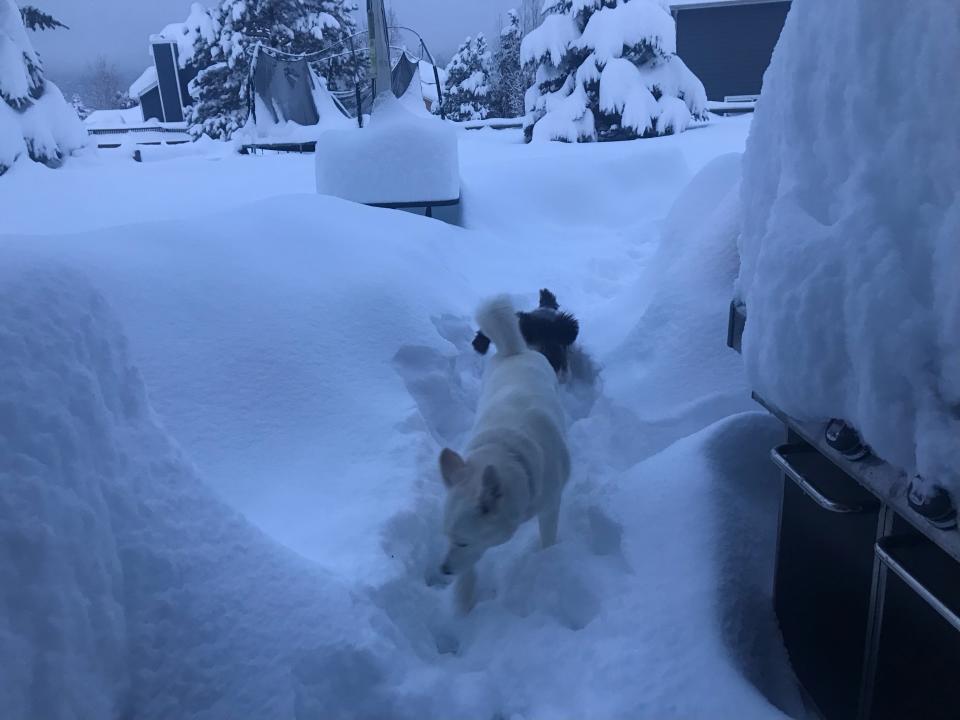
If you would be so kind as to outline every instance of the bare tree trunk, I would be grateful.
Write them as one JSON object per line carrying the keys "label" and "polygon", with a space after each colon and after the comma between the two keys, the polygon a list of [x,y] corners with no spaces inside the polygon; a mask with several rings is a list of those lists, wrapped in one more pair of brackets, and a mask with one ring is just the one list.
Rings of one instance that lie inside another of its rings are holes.
{"label": "bare tree trunk", "polygon": [[542,5],[542,0],[522,0],[520,9],[521,29],[524,37],[534,30],[542,23],[542,16],[540,12]]}

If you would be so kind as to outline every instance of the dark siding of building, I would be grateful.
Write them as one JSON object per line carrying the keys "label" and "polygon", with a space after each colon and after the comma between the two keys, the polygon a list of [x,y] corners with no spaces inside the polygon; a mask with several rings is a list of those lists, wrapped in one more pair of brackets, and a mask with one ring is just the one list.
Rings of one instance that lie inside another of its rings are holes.
{"label": "dark siding of building", "polygon": [[763,75],[768,65],[790,7],[790,2],[770,2],[764,3],[698,8],[677,8],[677,53],[704,84],[709,100],[720,100],[733,95],[756,95],[760,93]]}
{"label": "dark siding of building", "polygon": [[144,120],[155,120],[162,121],[163,117],[159,87],[157,85],[139,97],[139,99]]}
{"label": "dark siding of building", "polygon": [[152,46],[161,95],[163,100],[164,122],[182,122],[184,118],[180,101],[178,86],[178,81],[173,50],[173,45],[166,43],[157,43]]}
{"label": "dark siding of building", "polygon": [[190,81],[194,79],[198,73],[196,69],[193,65],[188,63],[186,68],[179,68],[178,73],[182,97],[184,106],[192,105],[193,99],[189,92],[188,86]]}

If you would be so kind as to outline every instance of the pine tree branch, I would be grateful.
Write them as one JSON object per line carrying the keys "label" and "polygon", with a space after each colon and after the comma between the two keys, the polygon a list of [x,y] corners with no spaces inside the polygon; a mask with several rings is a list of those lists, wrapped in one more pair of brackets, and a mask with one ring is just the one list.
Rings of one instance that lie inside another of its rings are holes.
{"label": "pine tree branch", "polygon": [[20,8],[22,18],[25,26],[29,29],[35,31],[41,31],[59,28],[69,29],[69,27],[52,16],[31,5],[26,5]]}

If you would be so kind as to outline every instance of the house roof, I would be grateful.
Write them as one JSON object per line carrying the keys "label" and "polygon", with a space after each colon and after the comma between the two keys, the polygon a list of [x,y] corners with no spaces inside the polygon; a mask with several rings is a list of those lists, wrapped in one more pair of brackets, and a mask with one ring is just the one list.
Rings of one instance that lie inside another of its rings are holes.
{"label": "house roof", "polygon": [[669,5],[672,10],[687,9],[695,9],[731,5],[741,5],[756,4],[776,2],[789,2],[792,0],[670,0]]}
{"label": "house roof", "polygon": [[158,81],[156,67],[151,64],[131,85],[128,92],[131,97],[139,97],[156,85]]}
{"label": "house roof", "polygon": [[140,108],[137,107],[126,109],[96,110],[90,113],[84,121],[85,126],[94,129],[99,128],[132,127],[140,126],[144,125]]}

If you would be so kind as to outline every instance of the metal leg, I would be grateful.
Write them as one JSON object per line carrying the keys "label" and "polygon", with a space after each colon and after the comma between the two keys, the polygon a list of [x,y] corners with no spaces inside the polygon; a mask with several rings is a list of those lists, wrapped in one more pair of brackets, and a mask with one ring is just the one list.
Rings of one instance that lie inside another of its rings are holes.
{"label": "metal leg", "polygon": [[[867,720],[871,715],[873,694],[880,637],[880,627],[882,619],[887,570],[876,556],[874,566],[864,665],[859,705],[858,720]],[[877,540],[891,533],[894,516],[894,512],[884,504],[878,520]]]}

